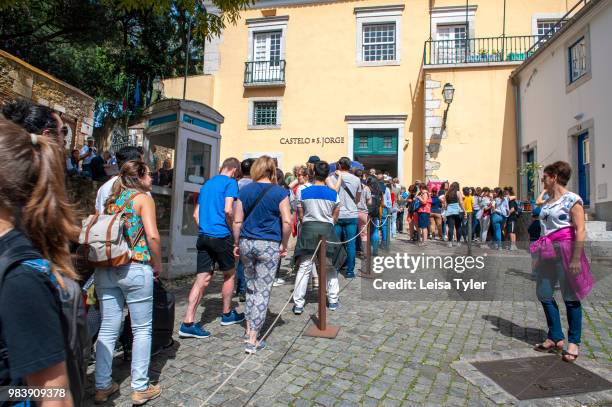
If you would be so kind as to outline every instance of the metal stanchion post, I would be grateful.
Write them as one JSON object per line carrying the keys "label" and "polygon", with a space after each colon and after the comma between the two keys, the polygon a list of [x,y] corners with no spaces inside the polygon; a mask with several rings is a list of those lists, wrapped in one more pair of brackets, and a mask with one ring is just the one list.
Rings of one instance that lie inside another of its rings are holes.
{"label": "metal stanchion post", "polygon": [[326,321],[327,278],[326,263],[326,255],[327,247],[325,236],[321,235],[319,237],[320,242],[318,255],[319,259],[319,286],[318,323],[309,327],[305,332],[305,336],[328,338],[332,339],[336,337],[340,327],[332,326],[327,326]]}
{"label": "metal stanchion post", "polygon": [[362,278],[366,278],[370,279],[374,277],[371,272],[371,225],[370,219],[368,219],[367,228],[366,227],[367,235],[366,240],[365,257],[362,262],[362,271],[360,275]]}

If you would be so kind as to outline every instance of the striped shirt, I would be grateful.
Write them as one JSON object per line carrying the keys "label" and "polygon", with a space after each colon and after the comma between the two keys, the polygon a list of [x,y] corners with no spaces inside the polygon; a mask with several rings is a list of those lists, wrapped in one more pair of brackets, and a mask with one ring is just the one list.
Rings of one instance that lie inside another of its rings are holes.
{"label": "striped shirt", "polygon": [[334,223],[333,216],[334,209],[339,206],[340,202],[337,193],[332,189],[323,185],[314,185],[298,191],[298,208],[303,208],[304,212],[303,222],[317,221],[318,222]]}

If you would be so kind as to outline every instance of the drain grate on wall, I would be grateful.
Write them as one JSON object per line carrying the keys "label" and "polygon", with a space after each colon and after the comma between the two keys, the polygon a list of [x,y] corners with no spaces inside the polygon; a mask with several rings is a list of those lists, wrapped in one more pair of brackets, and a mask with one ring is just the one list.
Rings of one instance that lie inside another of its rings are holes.
{"label": "drain grate on wall", "polygon": [[609,390],[612,389],[612,383],[596,374],[574,363],[568,363],[561,360],[561,356],[552,355],[481,362],[472,362],[473,366],[496,383],[506,391],[519,400],[524,400],[572,395],[576,394]]}

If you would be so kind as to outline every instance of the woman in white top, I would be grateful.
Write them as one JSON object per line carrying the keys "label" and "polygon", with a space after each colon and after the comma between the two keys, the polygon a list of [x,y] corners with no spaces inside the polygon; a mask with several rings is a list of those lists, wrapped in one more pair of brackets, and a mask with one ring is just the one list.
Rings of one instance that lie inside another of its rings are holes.
{"label": "woman in white top", "polygon": [[[544,168],[542,182],[549,196],[542,208],[540,215],[542,226],[543,236],[550,236],[554,233],[565,228],[572,228],[573,244],[571,260],[567,271],[562,260],[559,245],[555,244],[556,256],[551,259],[540,259],[536,268],[537,278],[537,292],[538,298],[542,304],[548,325],[547,339],[542,343],[535,346],[535,350],[547,352],[553,350],[563,351],[563,361],[572,362],[578,357],[578,349],[581,337],[582,314],[581,303],[577,298],[568,280],[568,273],[576,275],[581,271],[581,258],[585,236],[585,216],[582,199],[576,194],[565,189],[571,175],[571,168],[569,164],[560,160]],[[568,350],[564,352],[564,339],[558,306],[554,298],[554,288],[558,281],[566,307],[569,328],[568,333]]]}

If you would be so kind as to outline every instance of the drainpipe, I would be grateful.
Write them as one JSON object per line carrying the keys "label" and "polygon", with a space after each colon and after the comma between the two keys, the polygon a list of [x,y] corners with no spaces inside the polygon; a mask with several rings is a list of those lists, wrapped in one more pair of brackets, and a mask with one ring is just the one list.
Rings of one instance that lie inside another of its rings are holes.
{"label": "drainpipe", "polygon": [[466,28],[465,57],[465,61],[467,62],[469,43],[469,21],[468,14],[469,4],[469,0],[466,0],[466,4],[465,15],[466,20],[465,24]]}
{"label": "drainpipe", "polygon": [[505,60],[505,56],[506,34],[506,0],[504,0],[503,11],[503,22],[502,41],[502,60]]}
{"label": "drainpipe", "polygon": [[521,177],[519,169],[522,164],[522,153],[521,148],[522,148],[521,113],[520,83],[518,76],[512,79],[515,99],[515,118],[516,136],[517,168],[517,186],[518,196],[521,197],[523,186],[522,187]]}

